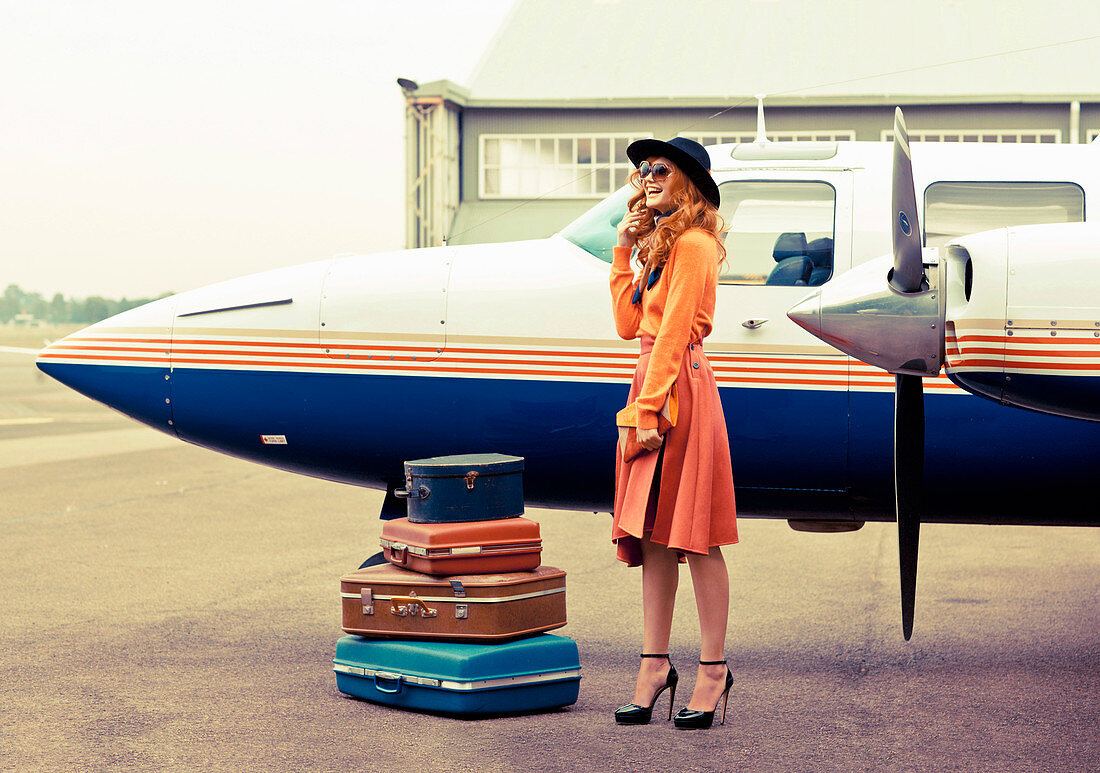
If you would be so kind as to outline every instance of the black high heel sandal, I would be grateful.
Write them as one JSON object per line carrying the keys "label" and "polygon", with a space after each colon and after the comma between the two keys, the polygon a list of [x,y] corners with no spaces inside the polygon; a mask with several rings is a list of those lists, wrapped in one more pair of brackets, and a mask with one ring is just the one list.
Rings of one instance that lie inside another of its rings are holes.
{"label": "black high heel sandal", "polygon": [[[674,719],[674,723],[677,728],[690,729],[705,729],[711,727],[718,703],[716,700],[715,709],[711,711],[701,711],[684,708],[678,711]],[[723,702],[723,710],[721,724],[724,723],[729,691],[733,683],[733,678],[730,670],[727,666],[726,673],[725,687],[718,700]],[[699,661],[699,665],[725,665],[727,660],[720,661]]]}
{"label": "black high heel sandal", "polygon": [[[624,705],[616,709],[614,713],[615,719],[618,724],[638,725],[650,723],[653,709],[659,697],[666,689],[670,689],[669,716],[670,720],[672,716],[672,708],[675,701],[675,693],[678,680],[678,673],[669,659],[669,671],[666,677],[665,684],[657,690],[649,706],[641,706],[633,703]],[[640,657],[645,658],[663,658],[668,659],[668,653],[656,654],[643,653]]]}

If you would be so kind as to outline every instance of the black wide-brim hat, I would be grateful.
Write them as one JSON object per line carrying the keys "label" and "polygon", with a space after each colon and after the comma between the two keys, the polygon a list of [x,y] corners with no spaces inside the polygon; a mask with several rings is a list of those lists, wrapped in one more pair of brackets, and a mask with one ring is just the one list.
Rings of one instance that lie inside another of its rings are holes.
{"label": "black wide-brim hat", "polygon": [[629,160],[637,167],[647,158],[657,156],[667,158],[672,162],[692,180],[707,200],[717,208],[720,204],[720,193],[710,171],[711,167],[709,154],[701,144],[685,137],[676,137],[666,142],[654,139],[641,139],[630,144],[626,150]]}

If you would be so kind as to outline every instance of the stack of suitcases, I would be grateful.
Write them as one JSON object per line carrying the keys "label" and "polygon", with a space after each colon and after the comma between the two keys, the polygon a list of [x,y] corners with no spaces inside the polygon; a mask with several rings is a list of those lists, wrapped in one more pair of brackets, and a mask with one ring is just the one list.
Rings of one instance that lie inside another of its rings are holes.
{"label": "stack of suitcases", "polygon": [[577,645],[570,638],[545,632],[566,625],[565,572],[541,564],[540,524],[523,517],[522,459],[495,453],[426,458],[405,463],[406,489],[395,494],[408,500],[408,517],[385,522],[380,543],[388,563],[362,568],[341,577],[343,636],[337,643],[334,665],[338,690],[352,696],[407,709],[471,716],[543,710],[573,704],[579,695],[580,666]]}

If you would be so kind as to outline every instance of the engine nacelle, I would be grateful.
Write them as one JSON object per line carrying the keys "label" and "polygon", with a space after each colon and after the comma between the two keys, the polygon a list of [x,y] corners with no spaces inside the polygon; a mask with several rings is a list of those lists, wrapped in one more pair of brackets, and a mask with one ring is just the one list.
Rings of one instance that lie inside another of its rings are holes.
{"label": "engine nacelle", "polygon": [[948,263],[970,267],[964,276],[948,278],[945,353],[947,375],[957,386],[1000,403],[1058,415],[1100,421],[1100,228],[1088,222],[1008,228],[961,237],[946,248]]}

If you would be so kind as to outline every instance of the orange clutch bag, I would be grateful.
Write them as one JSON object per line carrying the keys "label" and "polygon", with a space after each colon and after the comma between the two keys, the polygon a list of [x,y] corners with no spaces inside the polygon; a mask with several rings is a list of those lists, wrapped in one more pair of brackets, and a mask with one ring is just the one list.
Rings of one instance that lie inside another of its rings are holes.
{"label": "orange clutch bag", "polygon": [[[617,413],[616,419],[619,435],[619,442],[621,449],[624,463],[630,462],[637,457],[651,451],[639,443],[637,439],[637,407],[636,402],[632,402]],[[671,427],[675,426],[677,414],[678,403],[674,387],[657,417],[658,421],[657,432],[663,437]]]}

